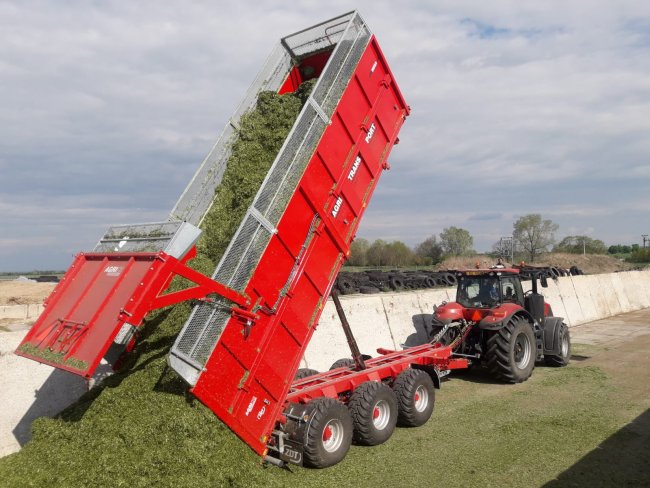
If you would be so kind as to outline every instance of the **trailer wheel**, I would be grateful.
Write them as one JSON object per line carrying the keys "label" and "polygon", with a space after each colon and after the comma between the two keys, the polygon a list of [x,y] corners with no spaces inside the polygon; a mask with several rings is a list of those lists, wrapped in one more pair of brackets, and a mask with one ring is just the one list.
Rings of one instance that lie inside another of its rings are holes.
{"label": "trailer wheel", "polygon": [[430,376],[425,371],[408,368],[399,374],[393,386],[398,402],[398,425],[406,427],[417,427],[426,423],[430,417],[433,411],[435,402],[435,394],[433,382]]}
{"label": "trailer wheel", "polygon": [[398,408],[397,399],[392,389],[383,383],[375,381],[368,381],[358,386],[352,394],[348,403],[348,407],[351,413],[354,428],[353,439],[358,444],[371,446],[381,444],[388,440],[394,431],[397,422]]}
{"label": "trailer wheel", "polygon": [[492,333],[487,340],[487,364],[489,371],[498,379],[510,383],[519,383],[528,379],[531,375],[535,365],[536,353],[536,340],[532,325],[522,317],[512,317],[507,324],[499,330]]}
{"label": "trailer wheel", "polygon": [[343,367],[354,367],[355,363],[353,359],[349,358],[341,358],[334,362],[329,369],[330,370],[331,370]]}
{"label": "trailer wheel", "polygon": [[297,380],[303,379],[320,373],[317,370],[308,368],[301,368],[299,369],[298,369],[294,377],[294,381]]}
{"label": "trailer wheel", "polygon": [[313,408],[304,435],[304,464],[309,467],[316,468],[325,468],[338,463],[345,457],[351,445],[353,429],[352,419],[348,408],[340,402],[326,397],[322,397],[309,402]]}
{"label": "trailer wheel", "polygon": [[544,360],[547,365],[555,367],[562,367],[569,364],[571,353],[571,346],[569,328],[562,322],[560,332],[560,355],[545,355]]}

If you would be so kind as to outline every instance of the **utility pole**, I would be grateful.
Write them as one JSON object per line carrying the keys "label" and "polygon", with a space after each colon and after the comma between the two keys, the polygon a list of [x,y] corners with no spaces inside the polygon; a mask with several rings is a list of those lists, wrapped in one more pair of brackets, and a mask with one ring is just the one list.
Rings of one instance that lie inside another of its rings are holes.
{"label": "utility pole", "polygon": [[514,261],[514,241],[512,236],[505,236],[500,238],[501,246],[500,244],[501,253],[504,258],[510,257],[510,262],[513,263]]}

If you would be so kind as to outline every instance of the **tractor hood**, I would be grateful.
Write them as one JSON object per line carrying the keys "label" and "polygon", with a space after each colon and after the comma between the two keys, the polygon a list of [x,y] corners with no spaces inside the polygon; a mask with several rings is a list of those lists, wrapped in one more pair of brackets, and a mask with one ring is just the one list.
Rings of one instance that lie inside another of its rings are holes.
{"label": "tractor hood", "polygon": [[434,311],[433,320],[439,324],[443,325],[463,319],[469,322],[479,323],[481,328],[493,329],[500,328],[506,319],[522,309],[518,304],[507,303],[491,308],[465,308],[462,304],[455,302],[449,302],[437,307]]}
{"label": "tractor hood", "polygon": [[448,302],[441,305],[434,310],[434,319],[443,324],[445,324],[462,319],[464,314],[464,307],[460,304],[456,302]]}

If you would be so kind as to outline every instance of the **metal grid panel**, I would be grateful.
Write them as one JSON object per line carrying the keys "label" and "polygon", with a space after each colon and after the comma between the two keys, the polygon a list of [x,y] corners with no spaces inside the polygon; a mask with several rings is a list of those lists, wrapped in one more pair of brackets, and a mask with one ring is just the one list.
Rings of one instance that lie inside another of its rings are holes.
{"label": "metal grid panel", "polygon": [[330,48],[336,45],[345,31],[352,18],[359,15],[354,12],[350,12],[290,35],[283,38],[281,42],[294,58],[299,58],[305,55]]}
{"label": "metal grid panel", "polygon": [[[285,46],[292,47],[301,55],[323,48],[323,39],[331,39],[335,30],[338,42],[313,92],[313,97],[323,103],[328,117],[332,115],[369,41],[371,34],[358,14],[354,12],[282,39]],[[252,205],[273,224],[277,225],[309,161],[313,154],[326,126],[312,106],[306,103],[259,190]],[[249,210],[213,274],[214,279],[239,291],[244,290],[263,253],[271,238],[272,234],[258,222]],[[227,311],[207,311],[205,303],[196,306],[172,349],[172,354],[177,351],[181,356],[190,358],[203,366],[214,348],[224,327],[231,316]],[[197,377],[178,371],[189,383],[194,384]],[[306,41],[311,32],[313,42]],[[342,19],[346,21],[345,28],[341,28]],[[310,44],[312,51],[307,50]]]}
{"label": "metal grid panel", "polygon": [[155,222],[153,223],[119,225],[111,226],[92,251],[96,252],[154,252],[165,249],[180,227],[183,222]]}

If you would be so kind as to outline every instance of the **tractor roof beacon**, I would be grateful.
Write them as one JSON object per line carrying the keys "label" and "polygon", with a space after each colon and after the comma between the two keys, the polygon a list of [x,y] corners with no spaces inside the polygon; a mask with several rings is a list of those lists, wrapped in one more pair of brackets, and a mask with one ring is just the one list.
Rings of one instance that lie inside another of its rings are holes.
{"label": "tractor roof beacon", "polygon": [[491,374],[500,380],[511,383],[523,382],[532,374],[536,360],[543,359],[546,364],[552,366],[565,366],[570,360],[570,331],[561,317],[554,317],[550,306],[538,291],[538,278],[543,288],[547,286],[546,276],[542,275],[532,275],[532,289],[524,293],[521,282],[521,276],[518,269],[504,268],[500,269],[482,269],[459,271],[455,272],[458,282],[456,300],[434,308],[434,313],[430,328],[431,342],[452,347],[455,357],[465,357],[474,363],[487,367]]}

